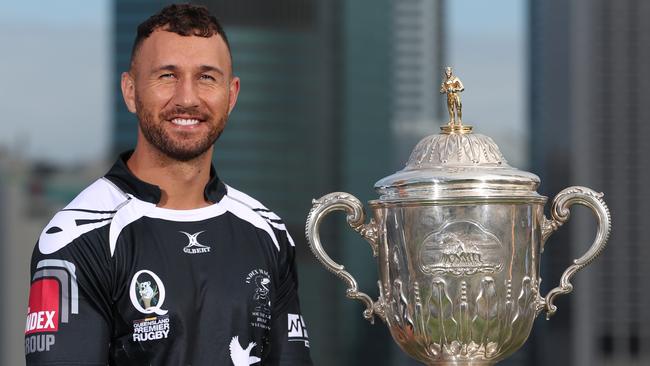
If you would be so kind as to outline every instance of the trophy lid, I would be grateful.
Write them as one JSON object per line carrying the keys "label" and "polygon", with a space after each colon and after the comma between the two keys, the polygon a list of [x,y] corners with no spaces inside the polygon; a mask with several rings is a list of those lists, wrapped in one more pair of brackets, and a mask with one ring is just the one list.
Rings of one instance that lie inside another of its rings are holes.
{"label": "trophy lid", "polygon": [[404,169],[382,179],[375,184],[375,189],[380,195],[379,202],[405,201],[469,199],[510,198],[517,200],[547,200],[544,196],[539,195],[536,190],[540,182],[539,178],[534,174],[516,169],[508,164],[494,141],[488,136],[472,133],[472,126],[463,125],[461,119],[462,113],[460,99],[460,94],[464,89],[462,82],[452,73],[451,68],[447,68],[440,92],[446,94],[450,119],[448,123],[441,127],[441,132],[424,138],[416,145]]}

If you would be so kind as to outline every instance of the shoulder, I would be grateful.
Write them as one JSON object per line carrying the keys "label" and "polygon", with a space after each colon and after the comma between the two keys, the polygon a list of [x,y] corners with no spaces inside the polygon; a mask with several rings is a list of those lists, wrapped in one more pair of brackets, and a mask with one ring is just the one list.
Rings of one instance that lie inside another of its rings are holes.
{"label": "shoulder", "polygon": [[227,192],[226,197],[240,204],[244,207],[249,210],[257,216],[264,220],[272,226],[282,226],[282,230],[286,230],[284,224],[281,218],[265,206],[260,202],[254,198],[228,185],[227,186]]}
{"label": "shoulder", "polygon": [[258,223],[262,223],[269,228],[276,246],[280,249],[278,239],[283,242],[285,238],[292,247],[294,243],[288,232],[286,226],[281,218],[253,197],[232,187],[227,185],[227,192],[225,198],[235,208],[251,220]]}
{"label": "shoulder", "polygon": [[49,254],[54,253],[81,236],[87,233],[110,224],[112,219],[121,206],[125,204],[129,199],[123,192],[106,179],[100,178],[85,189],[65,207],[57,213],[45,227],[39,237],[38,248],[42,254]]}

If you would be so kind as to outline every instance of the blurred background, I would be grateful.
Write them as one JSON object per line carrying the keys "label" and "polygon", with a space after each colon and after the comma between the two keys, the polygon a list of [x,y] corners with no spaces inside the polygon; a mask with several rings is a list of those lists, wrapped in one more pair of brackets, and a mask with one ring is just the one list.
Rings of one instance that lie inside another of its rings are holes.
{"label": "blurred background", "polygon": [[[642,0],[507,0],[490,2],[475,0],[202,0],[224,24],[232,46],[235,72],[242,79],[239,101],[213,157],[221,179],[259,199],[284,218],[298,246],[302,309],[308,325],[313,359],[317,365],[415,365],[396,347],[384,325],[365,322],[361,304],[345,299],[343,283],[323,268],[310,253],[304,238],[304,223],[313,199],[333,191],[348,191],[364,202],[377,197],[372,188],[375,181],[402,168],[415,144],[447,120],[446,109],[438,92],[444,65],[451,65],[464,84],[464,121],[495,140],[511,165],[536,173],[543,180],[539,192],[551,197],[568,185],[584,185],[604,193],[614,221],[610,245],[596,263],[575,277],[575,293],[558,299],[559,313],[548,322],[540,316],[526,345],[502,365],[650,365],[650,357],[650,292],[647,284],[650,246],[641,231],[649,222],[650,197],[644,183],[650,179],[650,127],[650,77],[650,3]],[[135,146],[136,119],[124,107],[119,88],[119,74],[126,69],[137,25],[170,1],[135,0],[4,1],[0,8],[0,109],[2,116],[0,140],[0,318],[0,365],[23,365],[23,337],[29,281],[29,257],[39,233],[50,217],[111,165],[118,152]],[[587,249],[595,234],[594,220],[585,209],[574,209],[570,222],[551,237],[542,258],[543,294],[556,285],[564,268]],[[342,216],[329,218],[323,228],[323,240],[332,257],[349,267],[363,290],[377,297],[377,268],[368,245],[348,228]]]}

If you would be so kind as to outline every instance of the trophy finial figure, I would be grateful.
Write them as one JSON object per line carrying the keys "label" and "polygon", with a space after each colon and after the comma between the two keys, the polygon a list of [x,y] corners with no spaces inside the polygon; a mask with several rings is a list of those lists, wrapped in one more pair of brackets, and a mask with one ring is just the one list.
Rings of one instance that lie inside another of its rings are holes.
{"label": "trophy finial figure", "polygon": [[445,69],[445,78],[441,84],[440,93],[443,94],[447,94],[447,105],[449,116],[448,126],[455,126],[453,125],[462,126],[462,105],[460,93],[464,91],[464,87],[460,79],[454,75],[452,67],[447,66]]}
{"label": "trophy finial figure", "polygon": [[447,107],[449,115],[449,120],[446,126],[441,127],[443,133],[466,133],[471,132],[471,126],[462,126],[462,105],[460,93],[464,91],[464,85],[458,77],[454,75],[452,67],[447,66],[445,69],[444,78],[441,84],[440,91],[441,94],[447,94]]}

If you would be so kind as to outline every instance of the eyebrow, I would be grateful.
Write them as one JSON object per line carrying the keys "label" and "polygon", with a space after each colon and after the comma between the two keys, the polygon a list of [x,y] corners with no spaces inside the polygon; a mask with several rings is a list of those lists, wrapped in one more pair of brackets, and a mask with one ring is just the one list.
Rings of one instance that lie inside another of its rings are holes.
{"label": "eyebrow", "polygon": [[[201,65],[199,68],[201,72],[207,72],[212,71],[217,73],[221,75],[225,75],[225,73],[219,68],[215,66],[207,65]],[[172,64],[167,64],[169,65],[164,65],[159,67],[154,70],[154,73],[162,71],[178,71],[178,67],[177,66]]]}
{"label": "eyebrow", "polygon": [[153,70],[153,73],[156,73],[162,71],[176,71],[179,69],[174,65],[170,64],[168,65],[164,65],[157,68]]}
{"label": "eyebrow", "polygon": [[215,66],[207,65],[201,65],[200,68],[201,71],[204,72],[212,71],[217,73],[221,75],[225,75],[225,73],[219,68]]}

